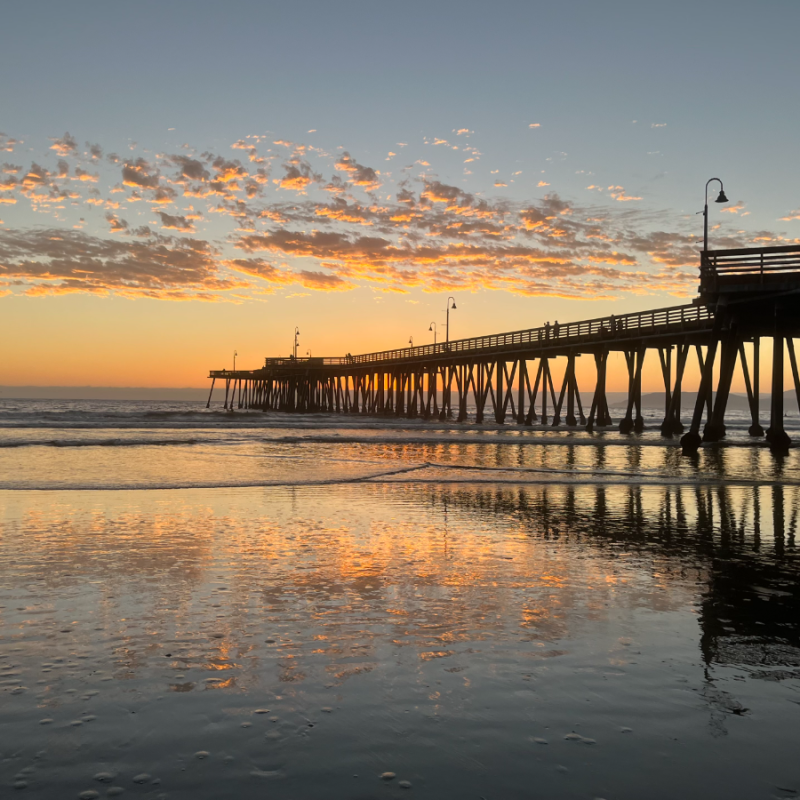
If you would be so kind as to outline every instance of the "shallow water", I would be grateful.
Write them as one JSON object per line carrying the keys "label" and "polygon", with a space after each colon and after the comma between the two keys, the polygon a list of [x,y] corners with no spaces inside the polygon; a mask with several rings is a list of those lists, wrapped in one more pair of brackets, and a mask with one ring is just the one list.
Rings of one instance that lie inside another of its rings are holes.
{"label": "shallow water", "polygon": [[[131,425],[37,430],[60,446],[25,443],[0,450],[0,635],[0,788],[40,798],[117,795],[172,798],[267,797],[642,798],[793,797],[800,793],[795,734],[800,728],[800,601],[796,544],[800,492],[795,455],[778,462],[761,448],[714,448],[686,461],[675,448],[642,438],[623,446],[574,435],[557,442],[549,432],[413,426],[318,426],[306,419],[257,431],[196,427],[192,444],[95,445],[86,439],[182,438],[185,429],[147,427],[117,411]],[[20,440],[32,431],[7,424],[0,437]]]}

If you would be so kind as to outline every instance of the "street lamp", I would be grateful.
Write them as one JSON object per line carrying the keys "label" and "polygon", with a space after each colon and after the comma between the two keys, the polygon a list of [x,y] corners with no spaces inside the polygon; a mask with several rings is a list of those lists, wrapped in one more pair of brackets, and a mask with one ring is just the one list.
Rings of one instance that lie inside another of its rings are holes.
{"label": "street lamp", "polygon": [[[453,297],[449,296],[447,300],[447,304],[446,310],[447,314],[446,325],[446,342],[449,343],[449,312],[451,309],[456,310],[456,305]],[[452,306],[449,304],[452,299]]]}
{"label": "street lamp", "polygon": [[233,356],[233,370],[235,373],[236,369],[236,358],[238,354],[237,351],[234,351]]}
{"label": "street lamp", "polygon": [[311,354],[311,350],[309,349],[306,354],[310,360],[312,356]]}
{"label": "street lamp", "polygon": [[296,360],[297,358],[298,339],[299,335],[299,329],[300,328],[296,327],[294,333],[293,359]]}
{"label": "street lamp", "polygon": [[708,187],[711,182],[716,181],[720,183],[720,192],[715,202],[720,203],[725,203],[729,202],[724,192],[722,181],[718,178],[713,178],[707,181],[705,189],[705,202],[703,214],[704,216],[704,233],[703,248],[704,252],[708,250]]}
{"label": "street lamp", "polygon": [[431,322],[429,327],[429,331],[433,331],[434,333],[434,345],[436,345],[437,335],[437,329],[436,322]]}
{"label": "street lamp", "polygon": [[413,349],[413,334],[409,339],[409,344]]}

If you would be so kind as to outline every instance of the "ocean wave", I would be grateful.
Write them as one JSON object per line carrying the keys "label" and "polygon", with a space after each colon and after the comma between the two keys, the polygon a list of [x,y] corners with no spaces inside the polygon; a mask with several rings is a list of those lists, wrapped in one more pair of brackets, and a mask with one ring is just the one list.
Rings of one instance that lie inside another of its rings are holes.
{"label": "ocean wave", "polygon": [[134,482],[98,483],[87,482],[77,483],[42,483],[36,484],[8,481],[0,481],[0,491],[104,491],[183,490],[242,488],[282,488],[329,486],[369,482],[393,477],[427,468],[429,464],[416,464],[403,467],[360,476],[342,476],[323,479],[313,479],[297,481],[242,480]]}
{"label": "ocean wave", "polygon": [[76,438],[70,439],[16,439],[0,440],[0,448],[45,447],[67,448],[72,447],[127,447],[150,446],[195,445],[202,441],[197,438],[178,438],[163,439],[148,437],[138,439],[130,438],[114,438],[102,439],[90,438],[80,439]]}

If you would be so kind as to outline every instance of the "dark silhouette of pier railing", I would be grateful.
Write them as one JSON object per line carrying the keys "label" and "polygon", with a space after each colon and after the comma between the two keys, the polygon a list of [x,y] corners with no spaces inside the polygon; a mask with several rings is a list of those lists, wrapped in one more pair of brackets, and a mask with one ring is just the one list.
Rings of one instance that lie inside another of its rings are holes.
{"label": "dark silhouette of pier railing", "polygon": [[763,290],[774,291],[798,289],[800,285],[800,248],[796,245],[712,251],[701,253],[701,268],[700,295],[717,295],[720,291],[752,293]]}
{"label": "dark silhouette of pier railing", "polygon": [[[306,368],[310,366],[330,366],[373,365],[463,355],[484,355],[502,351],[531,350],[556,350],[592,343],[623,343],[633,339],[685,332],[709,331],[713,328],[714,312],[706,306],[684,305],[618,316],[611,316],[570,323],[544,326],[523,330],[420,346],[349,356],[296,359],[288,358],[265,358],[265,367]],[[211,372],[210,377],[224,377],[231,373],[222,370]]]}
{"label": "dark silhouette of pier railing", "polygon": [[[465,420],[474,412],[475,422],[483,422],[488,412],[498,424],[510,418],[520,424],[585,425],[587,430],[612,425],[606,390],[607,359],[611,352],[623,352],[628,374],[628,401],[618,429],[624,434],[644,430],[641,403],[643,362],[649,350],[657,351],[666,394],[661,432],[667,437],[685,431],[680,412],[684,373],[690,352],[695,352],[701,378],[689,431],[681,440],[685,453],[695,452],[702,441],[718,441],[725,436],[724,416],[735,370],[739,363],[748,396],[752,436],[765,435],[759,419],[760,340],[772,338],[772,396],[767,439],[773,449],[783,451],[791,444],[783,426],[784,351],[788,352],[795,388],[800,403],[800,381],[793,339],[800,335],[800,246],[708,251],[701,253],[699,296],[690,304],[521,330],[416,347],[337,357],[266,358],[263,367],[255,370],[211,370],[212,393],[216,380],[225,380],[225,408],[251,408],[282,411],[351,413]],[[591,403],[584,407],[576,375],[576,358],[590,355],[595,361],[596,379]],[[564,373],[554,381],[553,365],[564,364]]]}

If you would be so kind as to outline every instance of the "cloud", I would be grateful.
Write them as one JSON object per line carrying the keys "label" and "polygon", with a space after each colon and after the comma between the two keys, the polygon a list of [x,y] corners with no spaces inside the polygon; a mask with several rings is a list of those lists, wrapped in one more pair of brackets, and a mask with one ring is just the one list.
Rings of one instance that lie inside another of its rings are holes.
{"label": "cloud", "polygon": [[608,192],[612,198],[619,202],[639,201],[643,198],[639,196],[632,196],[627,194],[622,186],[615,186],[613,185],[608,187]]}
{"label": "cloud", "polygon": [[128,233],[129,229],[129,226],[127,221],[118,217],[112,213],[106,213],[106,220],[109,222],[111,233]]}
{"label": "cloud", "polygon": [[366,191],[375,191],[381,187],[382,183],[378,176],[380,174],[372,168],[364,166],[357,162],[345,151],[336,163],[335,166],[337,170],[347,172],[350,176],[348,180],[352,185],[361,187]]}
{"label": "cloud", "polygon": [[532,129],[541,127],[540,123],[531,123],[527,126]]}
{"label": "cloud", "polygon": [[651,123],[651,128],[662,128],[667,126],[667,123]]}
{"label": "cloud", "polygon": [[123,185],[131,187],[139,187],[147,189],[154,189],[158,187],[160,175],[156,169],[144,159],[140,157],[133,161],[126,161],[122,170]]}
{"label": "cloud", "polygon": [[789,211],[788,215],[780,218],[781,221],[789,221],[800,220],[800,209]]}
{"label": "cloud", "polygon": [[50,149],[55,151],[60,156],[65,157],[77,154],[77,142],[67,131],[62,138],[50,138],[54,145],[51,145]]}
{"label": "cloud", "polygon": [[720,208],[720,212],[726,213],[737,214],[745,208],[745,202],[740,200],[731,206],[727,206]]}
{"label": "cloud", "polygon": [[158,211],[157,213],[162,222],[162,228],[167,229],[172,229],[184,232],[189,232],[194,231],[194,224],[184,216],[175,215],[175,216]]}
{"label": "cloud", "polygon": [[203,183],[210,179],[210,173],[201,161],[185,156],[179,154],[166,157],[166,162],[178,167],[179,171],[178,175],[174,182],[183,183],[190,181]]}
{"label": "cloud", "polygon": [[13,152],[15,146],[22,143],[22,141],[8,136],[8,135],[0,131],[0,152]]}
{"label": "cloud", "polygon": [[0,279],[19,281],[24,288],[24,293],[33,296],[81,292],[161,299],[217,299],[221,293],[248,286],[245,282],[222,275],[216,249],[208,242],[189,238],[177,239],[166,236],[152,236],[145,241],[106,239],[89,235],[85,232],[49,229],[12,230],[0,228]]}
{"label": "cloud", "polygon": [[274,181],[280,188],[285,189],[293,190],[304,194],[309,185],[319,178],[311,172],[310,166],[304,163],[298,164],[288,164],[284,165],[285,173],[283,178],[279,179],[274,179]]}
{"label": "cloud", "polygon": [[[628,292],[686,292],[696,277],[697,238],[679,218],[670,230],[661,230],[664,213],[639,208],[623,186],[591,187],[596,205],[569,203],[553,193],[524,204],[495,192],[474,192],[439,180],[427,160],[422,175],[411,162],[394,176],[361,164],[341,147],[336,158],[310,146],[277,140],[289,149],[276,178],[264,167],[185,146],[180,154],[132,156],[124,161],[87,142],[93,155],[77,153],[81,167],[53,157],[26,170],[8,163],[0,169],[0,201],[11,205],[27,198],[35,212],[52,215],[67,233],[90,238],[73,240],[51,228],[57,247],[38,237],[39,228],[15,232],[29,254],[16,256],[7,239],[0,253],[0,282],[16,270],[28,293],[112,292],[133,296],[210,299],[233,296],[251,288],[259,294],[290,285],[309,291],[343,291],[369,285],[379,292],[493,290],[520,294],[580,298],[612,297]],[[194,239],[196,222],[213,214],[207,227],[214,231],[214,243]],[[172,266],[179,262],[192,265],[198,274],[191,287]],[[714,234],[721,247],[753,243],[745,235],[725,236]],[[235,142],[232,149],[250,153],[263,137],[248,136]],[[507,188],[495,170],[488,186]],[[481,156],[475,148],[462,147],[471,162]],[[68,230],[85,213],[78,225],[97,235]],[[108,173],[115,173],[111,183],[101,185]],[[59,139],[59,147],[70,148],[70,142]],[[444,139],[426,141],[451,146]],[[453,131],[465,138],[467,128]]]}
{"label": "cloud", "polygon": [[224,262],[227,267],[234,270],[276,285],[300,285],[305,288],[323,291],[340,291],[350,289],[353,285],[334,274],[318,271],[301,270],[297,273],[284,268],[279,268],[262,259],[256,258],[235,259]]}

